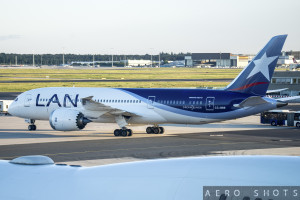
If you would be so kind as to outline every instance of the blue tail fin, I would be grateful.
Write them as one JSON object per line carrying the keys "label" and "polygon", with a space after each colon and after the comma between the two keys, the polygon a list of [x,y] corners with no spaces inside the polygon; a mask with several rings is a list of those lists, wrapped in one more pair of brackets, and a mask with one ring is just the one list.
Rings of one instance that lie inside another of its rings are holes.
{"label": "blue tail fin", "polygon": [[266,45],[254,58],[234,80],[227,86],[225,90],[239,92],[244,93],[261,96],[265,95],[267,90],[275,68],[277,63],[278,58],[281,54],[281,51],[287,36],[288,35],[280,35],[272,38]]}

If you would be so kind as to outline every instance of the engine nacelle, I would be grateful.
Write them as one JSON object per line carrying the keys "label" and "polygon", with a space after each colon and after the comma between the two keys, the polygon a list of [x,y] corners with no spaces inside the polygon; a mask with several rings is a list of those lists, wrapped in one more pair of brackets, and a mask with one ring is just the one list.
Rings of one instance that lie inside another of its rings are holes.
{"label": "engine nacelle", "polygon": [[61,108],[62,109],[57,109],[52,112],[49,118],[49,121],[51,126],[54,130],[63,131],[72,131],[79,130],[83,129],[86,125],[88,123],[92,121],[84,117],[84,115],[80,112],[76,110]]}

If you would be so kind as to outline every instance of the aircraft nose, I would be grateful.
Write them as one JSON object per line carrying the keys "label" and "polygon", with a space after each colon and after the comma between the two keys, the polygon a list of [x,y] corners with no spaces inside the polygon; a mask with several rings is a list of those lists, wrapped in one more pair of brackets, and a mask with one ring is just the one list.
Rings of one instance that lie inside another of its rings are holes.
{"label": "aircraft nose", "polygon": [[16,113],[16,109],[17,111],[16,107],[16,103],[14,102],[13,102],[9,105],[8,109],[8,113],[12,115],[15,115]]}

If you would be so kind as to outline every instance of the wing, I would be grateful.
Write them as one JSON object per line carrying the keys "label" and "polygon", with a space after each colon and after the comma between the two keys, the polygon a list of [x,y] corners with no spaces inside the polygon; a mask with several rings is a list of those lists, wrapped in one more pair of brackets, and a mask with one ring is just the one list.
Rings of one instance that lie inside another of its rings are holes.
{"label": "wing", "polygon": [[124,116],[139,116],[138,114],[131,112],[126,111],[121,109],[115,108],[104,104],[93,100],[93,96],[89,96],[89,97],[82,98],[82,104],[84,108],[85,109],[91,111],[97,111],[101,112],[105,114],[109,114],[115,116],[123,115]]}

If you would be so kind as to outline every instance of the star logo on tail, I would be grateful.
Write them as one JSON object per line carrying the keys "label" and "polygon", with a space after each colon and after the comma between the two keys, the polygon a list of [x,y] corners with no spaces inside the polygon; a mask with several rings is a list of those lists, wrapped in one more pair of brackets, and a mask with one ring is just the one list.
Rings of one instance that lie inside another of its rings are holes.
{"label": "star logo on tail", "polygon": [[267,57],[266,52],[265,53],[260,59],[258,59],[253,61],[255,65],[255,66],[252,70],[250,74],[248,75],[247,79],[252,76],[260,72],[264,75],[267,80],[270,81],[269,68],[269,64],[273,62],[278,56]]}

